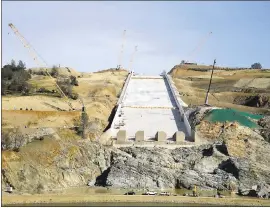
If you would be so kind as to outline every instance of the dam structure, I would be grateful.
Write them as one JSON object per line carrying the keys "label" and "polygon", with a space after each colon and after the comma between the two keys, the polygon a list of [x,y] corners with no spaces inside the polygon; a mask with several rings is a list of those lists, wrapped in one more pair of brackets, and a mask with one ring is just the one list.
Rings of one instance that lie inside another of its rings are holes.
{"label": "dam structure", "polygon": [[115,145],[129,145],[134,144],[149,145],[158,144],[162,145],[171,144],[190,144],[194,143],[195,138],[189,123],[184,113],[183,106],[187,106],[181,99],[172,81],[171,77],[164,72],[158,76],[148,76],[136,75],[132,72],[130,72],[126,80],[119,99],[117,109],[113,120],[111,124],[112,136]]}

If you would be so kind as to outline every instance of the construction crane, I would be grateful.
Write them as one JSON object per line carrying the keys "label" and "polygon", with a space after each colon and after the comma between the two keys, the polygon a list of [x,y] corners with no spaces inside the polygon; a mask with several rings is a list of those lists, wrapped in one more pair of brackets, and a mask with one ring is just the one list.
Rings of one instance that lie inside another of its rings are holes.
{"label": "construction crane", "polygon": [[211,31],[210,33],[209,33],[205,36],[203,37],[199,43],[192,51],[188,56],[187,60],[185,61],[188,62],[189,62],[192,57],[194,57],[195,53],[199,51],[205,43],[212,33]]}
{"label": "construction crane", "polygon": [[122,57],[124,49],[125,40],[126,30],[124,30],[123,33],[122,39],[122,43],[120,52],[118,60],[118,63],[117,70],[121,69],[122,59]]}
{"label": "construction crane", "polygon": [[137,51],[138,46],[135,46],[134,51],[132,55],[130,60],[129,67],[128,69],[131,70],[132,68],[134,58],[135,54]]}
{"label": "construction crane", "polygon": [[[31,56],[36,63],[40,68],[44,69],[44,63],[45,65],[45,72],[49,77],[53,79],[49,72],[48,74],[47,68],[49,68],[48,64],[44,61],[44,60],[31,45],[23,36],[18,30],[11,22],[8,26],[12,29],[14,33],[19,39],[21,41],[25,48],[27,48]],[[73,110],[72,104],[68,101],[68,97],[65,94],[61,89],[57,83],[55,81],[55,84],[57,88],[60,93],[64,98],[67,102],[70,108]],[[39,59],[39,57],[43,62],[42,64]]]}

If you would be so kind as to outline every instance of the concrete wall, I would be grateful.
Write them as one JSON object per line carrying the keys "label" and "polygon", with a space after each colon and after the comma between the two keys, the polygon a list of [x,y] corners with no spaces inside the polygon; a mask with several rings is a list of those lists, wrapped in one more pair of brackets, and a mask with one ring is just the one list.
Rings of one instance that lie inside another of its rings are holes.
{"label": "concrete wall", "polygon": [[125,96],[127,88],[128,85],[132,75],[134,74],[130,72],[126,80],[125,79],[125,83],[121,92],[121,94],[117,103],[117,105],[121,103],[122,103],[123,100]]}
{"label": "concrete wall", "polygon": [[121,109],[122,105],[121,105],[124,98],[126,94],[127,87],[131,78],[132,75],[133,77],[133,73],[131,72],[130,72],[126,79],[122,90],[119,98],[117,104],[117,109],[116,111],[112,122],[111,125],[112,130],[117,131],[118,131],[118,130],[114,128],[115,123],[117,123],[119,112]]}
{"label": "concrete wall", "polygon": [[184,110],[182,106],[179,102],[177,96],[178,98],[177,94],[178,96],[178,91],[176,89],[173,85],[171,77],[166,73],[162,74],[164,75],[165,79],[168,83],[171,91],[172,93],[177,106],[179,109],[181,116],[181,117],[183,120],[188,134],[187,136],[194,139],[194,133],[185,114]]}

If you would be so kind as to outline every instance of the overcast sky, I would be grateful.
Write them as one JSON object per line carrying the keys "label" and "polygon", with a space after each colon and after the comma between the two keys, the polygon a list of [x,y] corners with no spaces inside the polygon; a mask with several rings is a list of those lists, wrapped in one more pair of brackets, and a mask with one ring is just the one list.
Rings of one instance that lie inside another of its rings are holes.
{"label": "overcast sky", "polygon": [[[27,67],[33,67],[37,66],[27,51],[8,27],[8,23],[13,23],[21,33],[34,47],[49,65],[57,64],[74,68],[78,71],[90,72],[117,66],[121,43],[123,30],[126,29],[126,42],[123,57],[123,66],[127,68],[135,45],[138,45],[138,50],[135,55],[133,68],[137,73],[158,74],[164,70],[169,71],[174,65],[178,64],[184,59],[210,65],[216,57],[218,66],[248,67],[255,62],[260,62],[264,68],[270,68],[270,2],[247,2],[216,2],[212,1],[204,2],[178,2],[174,1],[144,2],[118,2],[106,1],[102,2],[84,1],[77,2],[69,1],[55,2],[51,1],[45,2],[12,2],[3,1],[2,6],[2,64],[9,63],[11,59],[22,60],[26,63]],[[190,53],[206,38],[210,31],[212,33],[199,50],[189,57]]]}

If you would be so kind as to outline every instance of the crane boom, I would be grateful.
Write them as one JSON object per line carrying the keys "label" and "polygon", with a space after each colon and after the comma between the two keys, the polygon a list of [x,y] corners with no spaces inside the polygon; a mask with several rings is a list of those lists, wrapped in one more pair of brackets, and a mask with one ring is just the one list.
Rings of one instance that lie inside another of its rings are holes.
{"label": "crane boom", "polygon": [[199,43],[193,50],[189,55],[187,59],[187,61],[191,61],[189,59],[194,56],[195,52],[197,52],[198,54],[198,52],[202,47],[206,41],[210,36],[212,33],[211,31],[210,33],[209,33],[204,37],[203,37]]}
{"label": "crane boom", "polygon": [[[25,48],[27,48],[31,56],[38,66],[42,68],[43,69],[45,63],[45,67],[50,68],[49,67],[48,65],[44,60],[44,59],[40,57],[43,61],[43,63],[41,62],[40,61],[37,55],[37,53],[36,51],[31,45],[23,36],[18,30],[11,22],[8,26],[12,29],[14,33],[19,39],[21,41]],[[61,95],[66,99],[68,99],[68,98],[62,90],[58,85],[59,84],[55,83],[56,86]],[[48,72],[46,68],[45,68],[45,72],[49,77],[53,79],[53,77]],[[70,102],[67,102],[70,108],[73,109],[73,108]]]}
{"label": "crane boom", "polygon": [[125,38],[126,30],[124,30],[123,33],[122,39],[122,43],[120,52],[118,60],[118,64],[117,68],[120,69],[121,69],[122,59],[123,52],[124,50]]}
{"label": "crane boom", "polygon": [[31,50],[32,48],[30,44],[22,35],[23,34],[20,34],[16,27],[11,23],[10,22],[9,26],[13,31],[15,35],[19,38],[19,40],[23,43],[24,47],[28,49],[30,54],[35,62],[36,62],[38,66],[43,68],[44,67],[42,63],[38,60],[38,58],[36,54],[33,50]]}
{"label": "crane boom", "polygon": [[129,70],[133,69],[132,68],[134,58],[135,54],[137,51],[138,46],[135,46],[134,51],[131,57],[129,66]]}

